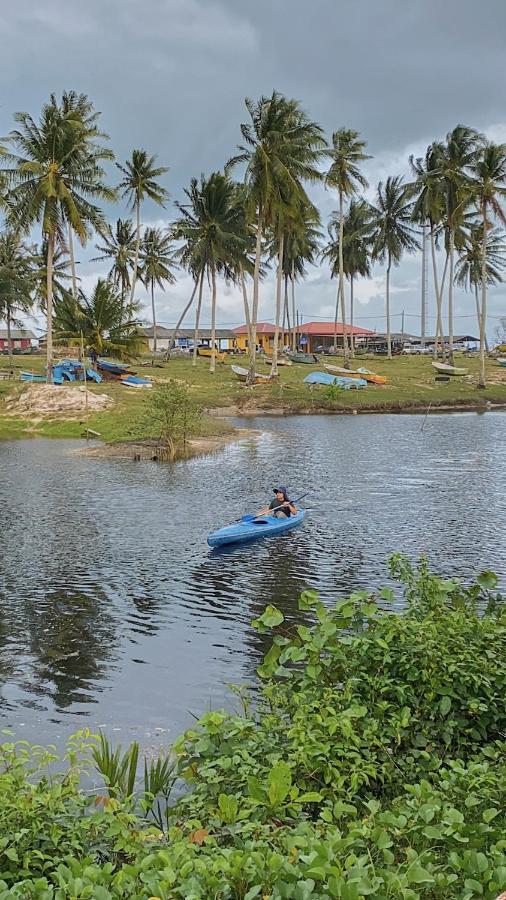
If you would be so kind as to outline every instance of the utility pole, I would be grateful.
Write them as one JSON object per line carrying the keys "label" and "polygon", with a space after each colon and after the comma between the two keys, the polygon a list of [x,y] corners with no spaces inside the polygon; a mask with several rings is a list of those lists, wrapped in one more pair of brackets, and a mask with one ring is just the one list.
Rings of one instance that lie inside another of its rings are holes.
{"label": "utility pole", "polygon": [[404,331],[405,333],[404,324],[405,316],[405,312],[403,309],[402,313],[402,317],[401,322],[402,322],[401,326],[401,330],[402,342],[404,342]]}

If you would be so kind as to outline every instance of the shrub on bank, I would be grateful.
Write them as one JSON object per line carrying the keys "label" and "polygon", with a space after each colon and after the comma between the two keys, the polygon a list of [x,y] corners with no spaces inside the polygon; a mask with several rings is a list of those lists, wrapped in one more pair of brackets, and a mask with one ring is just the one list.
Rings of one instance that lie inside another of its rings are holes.
{"label": "shrub on bank", "polygon": [[191,791],[170,805],[167,790],[161,807],[147,789],[155,779],[130,796],[137,756],[125,757],[123,768],[130,778],[110,780],[122,762],[102,750],[94,755],[110,788],[109,798],[86,795],[79,787],[83,766],[89,765],[88,741],[72,744],[64,775],[48,775],[53,759],[46,751],[5,743],[1,749],[0,802],[0,899],[15,897],[54,898],[241,898],[378,898],[495,898],[506,886],[506,616],[494,575],[483,573],[470,587],[432,575],[423,561],[416,570],[399,556],[391,561],[392,572],[405,586],[406,607],[395,612],[393,592],[355,593],[328,610],[312,591],[301,595],[299,624],[287,624],[276,607],[268,607],[254,625],[261,634],[275,633],[260,670],[261,689],[253,704],[241,691],[242,713],[209,712],[176,743],[177,769]]}

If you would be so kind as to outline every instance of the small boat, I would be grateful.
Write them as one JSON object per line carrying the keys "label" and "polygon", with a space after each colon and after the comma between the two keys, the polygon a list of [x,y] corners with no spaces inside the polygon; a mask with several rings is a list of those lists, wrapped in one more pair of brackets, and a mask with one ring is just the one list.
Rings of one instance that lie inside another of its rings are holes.
{"label": "small boat", "polygon": [[444,375],[463,376],[468,374],[468,368],[460,368],[446,364],[437,362],[432,362],[432,365],[437,372]]}
{"label": "small boat", "polygon": [[502,358],[498,358],[497,361],[498,365],[502,367],[506,368],[506,359]]}
{"label": "small boat", "polygon": [[120,380],[124,377],[130,374],[135,375],[135,372],[131,372],[128,365],[110,362],[106,360],[97,360],[97,369],[105,380],[108,381]]}
{"label": "small boat", "polygon": [[148,379],[137,376],[132,375],[128,375],[128,376],[121,378],[121,384],[127,387],[139,389],[148,388],[152,388],[152,382]]}
{"label": "small boat", "polygon": [[[247,381],[249,373],[249,370],[238,366],[232,365],[231,369],[239,380],[243,382]],[[270,382],[271,378],[270,375],[266,375],[258,373],[255,373],[254,378],[254,384],[264,384]]]}
{"label": "small boat", "polygon": [[240,521],[212,532],[208,536],[207,541],[210,547],[217,547],[233,543],[243,543],[262,538],[279,534],[294,528],[301,524],[305,515],[305,510],[299,510],[296,514],[287,518],[279,518],[269,515],[258,518],[251,515],[243,516]]}
{"label": "small boat", "polygon": [[[284,354],[279,353],[277,359],[277,366],[290,366],[293,364],[291,359],[290,359]],[[265,354],[265,362],[268,364],[272,364],[272,354]]]}
{"label": "small boat", "polygon": [[46,375],[38,374],[27,372],[22,371],[20,374],[21,381],[25,382],[42,383],[46,383],[47,379]]}
{"label": "small boat", "polygon": [[362,389],[367,387],[367,382],[363,378],[347,377],[340,375],[334,375],[328,372],[313,372],[304,378],[304,382],[308,384],[317,384],[327,386],[335,386],[345,390],[356,389]]}
{"label": "small boat", "polygon": [[287,353],[288,358],[293,362],[297,363],[313,365],[319,361],[318,357],[314,354],[301,351],[295,351]]}
{"label": "small boat", "polygon": [[384,376],[377,375],[364,368],[360,368],[355,371],[344,369],[346,368],[325,364],[325,369],[334,374],[352,378],[361,378],[369,383],[378,384],[383,384],[387,383],[387,378]]}
{"label": "small boat", "polygon": [[[210,358],[212,355],[212,348],[205,346],[198,346],[197,349],[197,355],[201,357],[205,357]],[[227,354],[222,351],[216,350],[214,356],[217,361],[223,362],[227,359]]]}

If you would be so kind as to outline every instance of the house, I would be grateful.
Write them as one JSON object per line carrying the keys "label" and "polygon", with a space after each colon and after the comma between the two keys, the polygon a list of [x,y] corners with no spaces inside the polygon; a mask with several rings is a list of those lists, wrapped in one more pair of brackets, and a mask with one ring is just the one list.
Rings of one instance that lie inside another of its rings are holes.
{"label": "house", "polygon": [[[13,350],[25,350],[30,349],[33,345],[38,343],[38,340],[32,331],[23,329],[11,328],[11,338]],[[8,334],[7,329],[0,329],[0,352],[8,352]]]}
{"label": "house", "polygon": [[[219,350],[226,349],[235,349],[236,336],[233,330],[217,328],[215,332],[216,343]],[[157,350],[162,351],[168,350],[171,346],[174,338],[174,329],[156,325],[157,345]],[[194,333],[194,329],[183,328],[179,328],[175,336],[176,346],[183,347],[193,345]],[[154,347],[154,326],[144,327],[143,332],[146,337],[149,351],[153,351]],[[210,346],[211,340],[211,329],[207,328],[199,329],[199,343]]]}
{"label": "house", "polygon": [[[337,329],[334,322],[318,322],[314,321],[302,324],[296,328],[297,346],[309,352],[315,352],[319,349],[330,349],[334,343],[334,332],[337,331],[337,343],[338,347],[343,347],[343,323],[337,322]],[[273,347],[275,328],[273,323],[257,323],[257,343],[264,352],[270,353]],[[365,341],[368,337],[373,336],[374,332],[364,328],[347,325],[346,330],[348,337],[353,333],[357,343]],[[238,349],[245,351],[248,347],[248,330],[246,324],[234,329],[236,335]],[[288,331],[285,329],[285,345],[288,341]],[[282,341],[280,336],[280,347]]]}

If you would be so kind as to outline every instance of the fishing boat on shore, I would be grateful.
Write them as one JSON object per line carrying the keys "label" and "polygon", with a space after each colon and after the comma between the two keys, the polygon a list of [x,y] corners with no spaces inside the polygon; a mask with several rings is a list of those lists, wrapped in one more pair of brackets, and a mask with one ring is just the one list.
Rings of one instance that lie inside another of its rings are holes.
{"label": "fishing boat on shore", "polygon": [[464,376],[468,374],[468,368],[461,368],[453,366],[443,363],[436,362],[432,362],[433,368],[440,374],[445,375],[460,376]]}
{"label": "fishing boat on shore", "polygon": [[[202,357],[211,358],[213,354],[211,347],[205,346],[198,346],[197,349],[197,356]],[[227,359],[227,355],[224,351],[215,350],[214,356],[216,361],[223,362]]]}
{"label": "fishing boat on shore", "polygon": [[297,363],[312,365],[319,362],[319,358],[316,354],[298,351],[287,352],[287,356],[290,361]]}
{"label": "fishing boat on shore", "polygon": [[[231,368],[232,371],[240,381],[245,382],[248,380],[249,370],[238,366],[232,365]],[[254,379],[253,384],[265,384],[270,382],[272,376],[254,372]]]}
{"label": "fishing boat on shore", "polygon": [[99,359],[96,363],[97,369],[105,381],[120,381],[121,379],[130,375],[136,375],[136,372],[131,372],[130,367],[126,364],[121,364]]}
{"label": "fishing boat on shore", "polygon": [[337,375],[341,375],[345,377],[360,378],[370,383],[377,384],[386,384],[388,379],[384,376],[378,375],[364,368],[360,368],[354,371],[352,370],[348,370],[342,367],[334,366],[329,364],[325,364],[325,369],[330,372]]}
{"label": "fishing boat on shore", "polygon": [[498,358],[497,361],[498,365],[501,367],[506,368],[506,358]]}
{"label": "fishing boat on shore", "polygon": [[152,384],[151,380],[138,376],[132,375],[128,375],[128,376],[121,378],[121,384],[127,387],[137,389],[141,389],[152,388]]}
{"label": "fishing boat on shore", "polygon": [[[277,357],[277,366],[292,366],[292,360],[287,357],[284,353],[279,353]],[[265,353],[265,362],[268,364],[272,364],[272,354]]]}

